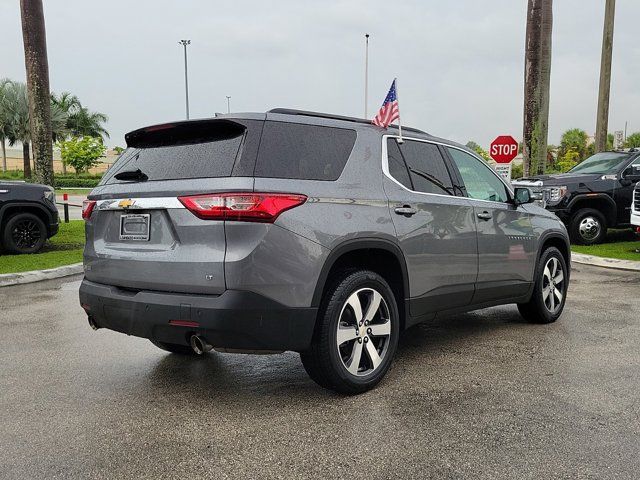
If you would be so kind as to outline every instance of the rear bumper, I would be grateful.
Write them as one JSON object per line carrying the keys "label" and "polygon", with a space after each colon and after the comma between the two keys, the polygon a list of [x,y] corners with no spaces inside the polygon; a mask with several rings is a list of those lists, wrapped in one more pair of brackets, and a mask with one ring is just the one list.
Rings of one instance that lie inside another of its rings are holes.
{"label": "rear bumper", "polygon": [[[131,335],[169,343],[187,345],[191,334],[202,335],[212,346],[233,349],[264,350],[283,350],[304,351],[309,347],[315,324],[317,308],[291,308],[252,292],[229,290],[220,295],[194,295],[153,291],[131,291],[92,282],[84,279],[80,288],[80,302],[97,326]],[[181,321],[182,325],[170,325],[171,320]]]}

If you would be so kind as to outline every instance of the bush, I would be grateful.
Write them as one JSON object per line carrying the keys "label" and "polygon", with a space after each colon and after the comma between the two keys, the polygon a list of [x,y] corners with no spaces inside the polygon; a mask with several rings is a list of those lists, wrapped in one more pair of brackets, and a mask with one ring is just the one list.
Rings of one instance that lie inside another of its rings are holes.
{"label": "bush", "polygon": [[98,184],[100,180],[99,178],[73,177],[55,177],[55,188],[95,188]]}

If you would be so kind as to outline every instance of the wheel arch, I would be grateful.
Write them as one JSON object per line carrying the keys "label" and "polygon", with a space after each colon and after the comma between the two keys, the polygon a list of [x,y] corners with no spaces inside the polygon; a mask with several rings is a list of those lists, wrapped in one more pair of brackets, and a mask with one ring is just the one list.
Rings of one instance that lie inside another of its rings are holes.
{"label": "wheel arch", "polygon": [[2,230],[8,219],[12,216],[18,213],[30,213],[35,215],[42,220],[48,233],[50,233],[50,226],[53,221],[53,216],[49,211],[40,204],[33,202],[11,202],[1,206],[0,209],[0,230]]}
{"label": "wheel arch", "polygon": [[607,226],[610,227],[615,226],[617,222],[617,206],[614,200],[609,196],[603,193],[590,193],[579,195],[572,199],[568,206],[572,216],[579,210],[585,208],[591,208],[600,211],[604,216],[607,222]]}
{"label": "wheel arch", "polygon": [[409,295],[409,284],[408,273],[405,258],[399,246],[391,241],[372,238],[361,238],[344,242],[332,249],[323,266],[317,282],[312,301],[312,307],[319,307],[325,291],[328,286],[332,274],[341,269],[353,267],[370,269],[384,277],[390,285],[398,301],[401,329],[404,329],[406,315],[408,314],[407,299]]}
{"label": "wheel arch", "polygon": [[568,275],[570,274],[571,264],[571,255],[570,244],[567,238],[562,234],[555,232],[549,232],[542,236],[540,240],[540,247],[538,250],[536,264],[539,262],[543,252],[549,247],[556,247],[562,254],[566,264],[567,265]]}

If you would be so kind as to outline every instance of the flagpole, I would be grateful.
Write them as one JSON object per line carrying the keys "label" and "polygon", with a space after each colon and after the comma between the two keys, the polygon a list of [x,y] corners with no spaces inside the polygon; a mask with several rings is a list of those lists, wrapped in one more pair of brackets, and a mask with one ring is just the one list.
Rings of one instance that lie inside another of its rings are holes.
{"label": "flagpole", "polygon": [[401,120],[400,113],[399,98],[398,87],[397,76],[394,80],[395,84],[396,95],[396,99],[398,107],[398,120],[399,134],[398,143],[403,143],[402,133]]}
{"label": "flagpole", "polygon": [[364,118],[367,119],[368,117],[368,111],[367,107],[368,101],[368,54],[369,38],[369,34],[365,34],[366,43],[365,48],[365,77],[364,100]]}

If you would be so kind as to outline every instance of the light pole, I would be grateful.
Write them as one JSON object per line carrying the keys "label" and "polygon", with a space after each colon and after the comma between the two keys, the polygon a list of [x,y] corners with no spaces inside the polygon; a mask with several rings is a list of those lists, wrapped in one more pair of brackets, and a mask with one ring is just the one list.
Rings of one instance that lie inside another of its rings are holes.
{"label": "light pole", "polygon": [[184,65],[185,87],[185,92],[186,114],[186,118],[189,119],[189,107],[188,84],[187,61],[187,47],[192,41],[183,39],[177,42],[184,47]]}
{"label": "light pole", "polygon": [[227,98],[227,102],[228,112],[226,113],[230,113],[230,98],[232,97],[227,95],[226,98]]}
{"label": "light pole", "polygon": [[364,99],[364,119],[368,118],[367,104],[368,102],[368,56],[369,38],[369,34],[365,34],[365,76]]}

